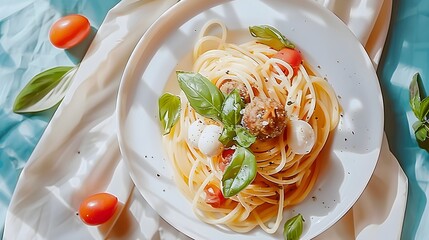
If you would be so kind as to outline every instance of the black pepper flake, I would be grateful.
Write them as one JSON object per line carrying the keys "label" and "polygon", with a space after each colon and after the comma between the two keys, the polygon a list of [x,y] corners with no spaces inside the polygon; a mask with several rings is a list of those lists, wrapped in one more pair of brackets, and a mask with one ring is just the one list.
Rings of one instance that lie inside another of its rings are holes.
{"label": "black pepper flake", "polygon": [[80,154],[82,152],[78,151],[77,154]]}
{"label": "black pepper flake", "polygon": [[321,69],[321,66],[319,65],[318,64],[317,68]]}
{"label": "black pepper flake", "polygon": [[164,189],[161,191],[165,192],[167,190]]}
{"label": "black pepper flake", "polygon": [[160,177],[160,174],[157,173],[156,176],[159,177]]}
{"label": "black pepper flake", "polygon": [[144,158],[147,158],[149,156],[145,155]]}
{"label": "black pepper flake", "polygon": [[312,200],[315,201],[318,199],[314,196],[312,196]]}
{"label": "black pepper flake", "polygon": [[287,104],[289,106],[293,104],[293,102],[292,101],[288,101]]}
{"label": "black pepper flake", "polygon": [[346,141],[349,139],[345,138],[345,142]]}
{"label": "black pepper flake", "polygon": [[78,212],[75,213],[77,217],[79,214]]}
{"label": "black pepper flake", "polygon": [[354,136],[355,132],[354,131],[351,132]]}
{"label": "black pepper flake", "polygon": [[228,70],[224,73],[229,74],[231,72]]}
{"label": "black pepper flake", "polygon": [[348,175],[350,175],[350,172],[347,172]]}
{"label": "black pepper flake", "polygon": [[271,161],[270,163],[269,161],[269,165],[271,165],[275,163]]}

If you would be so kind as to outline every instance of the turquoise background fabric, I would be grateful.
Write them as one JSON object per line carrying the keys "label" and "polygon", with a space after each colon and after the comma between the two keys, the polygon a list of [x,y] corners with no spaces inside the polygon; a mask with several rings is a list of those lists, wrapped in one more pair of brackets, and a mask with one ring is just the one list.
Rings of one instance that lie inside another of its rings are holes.
{"label": "turquoise background fabric", "polygon": [[[53,47],[48,40],[48,34],[51,24],[60,17],[77,12],[88,17],[95,32],[102,22],[106,14],[120,0],[83,0],[77,1],[49,0],[0,0],[0,193],[0,225],[2,229],[7,208],[21,170],[34,148],[52,116],[53,111],[30,115],[19,115],[12,112],[12,104],[18,92],[35,74],[52,67],[62,65],[74,65],[80,61],[89,41],[74,49],[66,51]],[[408,87],[414,72],[420,72],[424,81],[426,92],[429,92],[429,30],[429,0],[402,0],[393,2],[394,8],[390,31],[378,73],[384,96],[385,106],[386,132],[391,150],[398,159],[409,179],[409,191],[407,208],[402,239],[426,239],[428,235],[429,215],[427,208],[429,173],[429,156],[427,151],[419,148],[415,140],[411,126],[415,120],[408,103]]]}
{"label": "turquoise background fabric", "polygon": [[391,151],[396,156],[407,176],[409,181],[409,190],[405,220],[401,239],[428,239],[429,231],[427,227],[429,223],[428,200],[429,190],[428,186],[429,176],[429,152],[419,148],[415,139],[412,124],[416,121],[409,104],[409,85],[414,74],[420,72],[426,92],[429,93],[429,33],[428,29],[429,23],[429,0],[402,0],[394,2],[393,18],[387,42],[378,74],[380,79],[385,103],[385,128]]}
{"label": "turquoise background fabric", "polygon": [[93,29],[92,36],[101,24],[108,11],[120,1],[118,0],[32,0],[0,0],[0,231],[2,236],[7,208],[20,173],[24,165],[34,149],[53,114],[53,110],[38,114],[19,115],[12,112],[12,105],[17,94],[32,77],[40,72],[49,68],[62,65],[71,67],[80,61],[89,44],[91,38],[76,47],[67,51],[55,48],[49,41],[49,29],[53,22],[65,15],[77,13],[84,15],[89,19]]}

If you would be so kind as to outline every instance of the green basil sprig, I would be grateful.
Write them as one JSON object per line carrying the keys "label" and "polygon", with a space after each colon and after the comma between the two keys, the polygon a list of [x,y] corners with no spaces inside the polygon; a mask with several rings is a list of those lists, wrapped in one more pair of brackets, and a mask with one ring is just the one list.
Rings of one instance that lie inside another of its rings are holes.
{"label": "green basil sprig", "polygon": [[220,137],[219,136],[219,141],[224,145],[228,147],[233,145],[235,143],[242,147],[247,148],[251,146],[256,140],[256,137],[251,134],[248,130],[240,125],[237,125],[233,126],[224,126],[224,128]]}
{"label": "green basil sprig", "polygon": [[256,176],[257,170],[256,159],[252,152],[247,149],[242,147],[238,147],[233,154],[231,162],[226,169],[223,175],[222,180],[222,184],[223,188],[222,191],[225,197],[231,197],[237,194],[246,187],[253,181]]}
{"label": "green basil sprig", "polygon": [[60,102],[64,97],[74,75],[78,67],[62,66],[48,69],[42,72],[33,77],[20,92],[15,99],[13,106],[13,111],[16,113],[26,113],[43,111],[51,108]]}
{"label": "green basil sprig", "polygon": [[249,133],[248,130],[239,125],[241,121],[242,115],[241,111],[244,107],[244,104],[240,96],[239,91],[235,89],[225,98],[224,98],[223,94],[210,80],[198,73],[186,72],[178,71],[177,74],[180,87],[185,94],[192,108],[199,114],[203,116],[208,117],[221,122],[225,125],[219,141],[226,146],[231,146],[235,140],[237,144],[243,147],[248,147],[255,142],[256,138]]}
{"label": "green basil sprig", "polygon": [[416,139],[422,142],[429,138],[429,122],[428,118],[429,108],[429,97],[425,97],[422,101],[421,96],[420,86],[422,85],[422,80],[420,74],[416,73],[413,77],[409,87],[410,97],[409,99],[411,108],[414,114],[418,120],[413,124],[413,128],[415,132]]}
{"label": "green basil sprig", "polygon": [[236,143],[241,146],[247,148],[256,141],[256,137],[250,134],[248,130],[240,125],[242,117],[242,113],[241,112],[244,107],[244,103],[241,98],[238,90],[235,89],[227,96],[223,104],[222,109],[222,121],[225,126],[221,136],[219,140],[227,146],[231,144],[234,139]]}
{"label": "green basil sprig", "polygon": [[287,39],[282,33],[273,27],[268,25],[261,25],[259,26],[251,26],[250,25],[249,30],[252,36],[257,38],[257,42],[258,41],[266,45],[267,45],[276,50],[280,50],[286,47],[289,48],[295,48],[294,44]]}
{"label": "green basil sprig", "polygon": [[235,135],[234,139],[237,143],[239,145],[246,148],[250,147],[256,140],[256,137],[249,133],[249,131],[245,128],[241,126],[237,126],[235,129],[236,137]]}
{"label": "green basil sprig", "polygon": [[224,126],[223,130],[221,134],[221,135],[218,140],[225,146],[229,147],[233,145],[233,141],[236,136],[235,126]]}
{"label": "green basil sprig", "polygon": [[165,93],[159,98],[158,102],[159,110],[159,117],[164,130],[163,135],[170,133],[171,129],[177,121],[180,115],[181,106],[180,97],[169,93]]}
{"label": "green basil sprig", "polygon": [[208,79],[198,73],[177,71],[177,75],[180,87],[185,94],[192,108],[200,115],[222,122],[224,126],[223,132],[219,138],[219,141],[226,146],[231,146],[236,142],[239,146],[234,153],[231,161],[224,173],[222,180],[222,190],[225,197],[230,197],[236,195],[253,181],[256,175],[257,169],[255,157],[251,151],[247,149],[257,138],[253,136],[245,128],[240,125],[242,115],[241,110],[245,107],[238,91],[234,90],[225,98],[222,92]]}
{"label": "green basil sprig", "polygon": [[285,222],[284,227],[283,235],[285,240],[298,240],[300,237],[303,231],[303,227],[304,219],[302,215],[301,214],[297,214],[297,215],[291,218]]}
{"label": "green basil sprig", "polygon": [[241,110],[243,109],[244,105],[244,104],[237,89],[235,89],[228,95],[222,105],[221,119],[224,124],[230,126],[234,126],[240,123],[242,117]]}
{"label": "green basil sprig", "polygon": [[198,73],[187,72],[177,71],[177,76],[180,88],[182,89],[186,96],[192,108],[199,114],[205,117],[211,118],[216,120],[221,121],[222,105],[224,100],[224,96],[220,90],[209,80],[200,74]]}
{"label": "green basil sprig", "polygon": [[224,128],[222,133],[219,139],[225,146],[230,146],[234,141],[239,145],[246,148],[250,147],[250,145],[254,143],[256,139],[256,137],[250,134],[247,129],[239,125],[241,121],[242,117],[242,112],[241,112],[244,107],[244,103],[241,98],[238,90],[235,89],[227,96],[222,106],[222,121],[224,124]]}

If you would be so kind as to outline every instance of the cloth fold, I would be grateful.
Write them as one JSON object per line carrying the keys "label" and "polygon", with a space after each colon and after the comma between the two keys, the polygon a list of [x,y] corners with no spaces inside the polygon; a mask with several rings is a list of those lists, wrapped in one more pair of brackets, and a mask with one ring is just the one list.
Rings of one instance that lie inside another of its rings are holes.
{"label": "cloth fold", "polygon": [[[46,130],[24,169],[19,180],[7,214],[4,239],[156,239],[189,238],[176,230],[159,217],[150,207],[134,187],[121,158],[116,137],[115,107],[117,90],[128,58],[137,42],[152,22],[166,10],[177,2],[176,0],[123,0],[109,12],[93,41],[76,74],[71,88],[49,124]],[[381,229],[387,230],[384,224],[393,221],[400,227],[402,222],[401,210],[396,216],[392,212],[396,209],[402,209],[401,202],[397,196],[406,196],[406,179],[395,158],[391,155],[385,140],[382,152],[375,174],[361,198],[345,217],[323,234],[317,239],[353,239],[373,236]],[[345,22],[366,47],[376,67],[385,41],[390,16],[391,0],[365,1],[352,0],[347,3],[331,0],[317,1],[331,10]],[[122,204],[122,213],[103,227],[88,227],[82,224],[74,213],[85,196],[100,191],[111,192],[117,196]],[[391,190],[390,198],[375,200],[380,196],[371,191],[381,186]],[[391,185],[382,180],[386,174],[399,183]],[[388,230],[393,239],[400,237],[400,229],[396,231]],[[378,203],[371,211],[367,214],[368,202]],[[379,213],[382,218],[372,218]],[[392,171],[383,171],[380,166]]]}

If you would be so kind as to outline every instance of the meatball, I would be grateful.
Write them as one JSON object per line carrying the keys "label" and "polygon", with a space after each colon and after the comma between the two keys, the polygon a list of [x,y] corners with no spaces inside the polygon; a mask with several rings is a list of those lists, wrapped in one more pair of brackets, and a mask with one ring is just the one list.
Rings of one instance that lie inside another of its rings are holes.
{"label": "meatball", "polygon": [[250,96],[244,83],[234,80],[229,79],[224,81],[223,81],[221,85],[220,86],[220,91],[226,95],[230,94],[234,89],[238,89],[239,91],[240,96],[243,101],[243,102],[248,103],[250,102]]}
{"label": "meatball", "polygon": [[273,138],[278,136],[282,133],[285,128],[286,124],[286,113],[283,105],[272,99],[266,98],[255,97],[250,103],[246,105],[242,120],[243,126],[247,128],[251,134],[255,136],[260,139]]}

